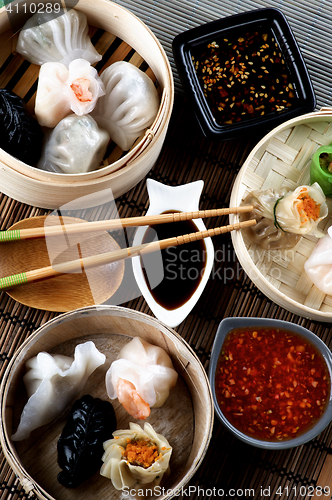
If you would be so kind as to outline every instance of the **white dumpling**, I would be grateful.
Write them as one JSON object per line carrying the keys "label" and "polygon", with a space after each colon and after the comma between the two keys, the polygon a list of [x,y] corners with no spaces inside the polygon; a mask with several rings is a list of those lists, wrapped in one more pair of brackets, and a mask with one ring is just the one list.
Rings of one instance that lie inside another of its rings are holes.
{"label": "white dumpling", "polygon": [[35,104],[35,115],[40,125],[45,127],[54,128],[61,120],[72,112],[79,116],[90,113],[94,108],[99,97],[105,94],[104,84],[99,77],[96,69],[92,67],[88,61],[81,59],[76,59],[70,63],[68,68],[61,63],[53,62],[43,64],[40,69]]}
{"label": "white dumpling", "polygon": [[137,138],[141,136],[144,132],[153,122],[158,112],[159,106],[159,99],[157,91],[151,79],[142,71],[130,63],[123,61],[114,63],[102,72],[101,78],[105,86],[106,94],[98,102],[93,112],[93,116],[101,127],[109,131],[112,140],[124,151],[129,150]]}
{"label": "white dumpling", "polygon": [[328,215],[328,208],[326,202],[326,198],[321,188],[317,182],[310,186],[300,186],[293,191],[286,193],[283,197],[279,199],[274,207],[275,222],[283,230],[292,233],[304,235],[313,235],[319,238],[323,237],[324,233],[317,227],[320,221]]}
{"label": "white dumpling", "polygon": [[47,62],[60,62],[68,66],[70,62],[76,59],[86,59],[92,64],[100,61],[102,57],[96,50],[92,43],[88,33],[88,27],[86,15],[73,9],[67,11],[60,9],[58,14],[54,11],[50,13],[36,13],[25,23],[19,35],[17,46],[17,51],[30,62],[36,64],[41,65]]}
{"label": "white dumpling", "polygon": [[[113,438],[104,443],[104,453],[102,457],[103,464],[100,471],[101,475],[110,479],[114,487],[118,490],[122,490],[128,488],[134,488],[141,489],[142,485],[146,487],[154,487],[159,485],[165,473],[169,473],[169,463],[172,451],[172,448],[166,438],[160,434],[156,433],[152,426],[148,423],[144,423],[144,430],[137,424],[130,422],[128,430],[121,430],[113,432]],[[156,459],[148,468],[143,466],[131,463],[126,454],[126,447],[133,441],[152,443],[156,445],[158,454]]]}
{"label": "white dumpling", "polygon": [[177,382],[178,375],[174,368],[171,360],[165,350],[157,346],[151,344],[138,337],[134,337],[131,341],[120,350],[118,357],[111,365],[106,374],[106,387],[109,398],[114,399],[118,398],[120,403],[123,405],[127,412],[135,418],[144,419],[148,417],[150,413],[150,407],[158,407],[162,406],[169,395],[169,391]]}
{"label": "white dumpling", "polygon": [[16,433],[12,436],[12,440],[19,441],[28,438],[33,430],[50,422],[64,411],[65,409],[83,388],[89,376],[100,366],[105,362],[106,358],[104,354],[100,353],[93,342],[89,341],[75,347],[74,358],[61,355],[51,355],[45,352],[41,352],[26,362],[27,372],[23,378],[29,398],[22,412],[20,422]]}
{"label": "white dumpling", "polygon": [[105,154],[109,140],[109,136],[108,132],[99,128],[97,124],[90,115],[79,116],[72,114],[63,119],[59,123],[46,139],[42,149],[41,157],[37,165],[38,168],[53,172],[70,174],[85,173],[99,168]]}
{"label": "white dumpling", "polygon": [[305,271],[310,279],[317,288],[325,294],[332,295],[332,226],[328,230],[328,234],[319,240],[315,246],[310,256],[304,265]]}

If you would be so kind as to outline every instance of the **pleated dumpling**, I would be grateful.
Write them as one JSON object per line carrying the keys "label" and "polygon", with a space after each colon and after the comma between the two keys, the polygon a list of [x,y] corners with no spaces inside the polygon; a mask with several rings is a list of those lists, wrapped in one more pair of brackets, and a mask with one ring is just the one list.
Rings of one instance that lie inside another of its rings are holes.
{"label": "pleated dumpling", "polygon": [[156,89],[151,79],[142,71],[130,63],[123,61],[114,63],[101,73],[101,78],[105,86],[106,93],[98,102],[93,112],[93,115],[99,125],[110,133],[111,139],[124,151],[129,150],[135,142],[153,122],[158,112],[159,106],[159,97]]}
{"label": "pleated dumpling", "polygon": [[88,28],[87,19],[84,13],[72,9],[68,11],[61,9],[50,12],[36,13],[25,23],[19,35],[17,46],[17,51],[26,59],[30,62],[39,65],[49,62],[60,62],[68,66],[70,62],[76,59],[84,59],[93,64],[99,61],[102,57],[97,51],[92,43],[88,33]]}
{"label": "pleated dumpling", "polygon": [[118,490],[123,490],[129,488],[134,488],[141,489],[143,485],[150,487],[154,487],[159,485],[165,473],[169,473],[169,463],[172,451],[172,448],[166,438],[160,434],[156,433],[152,426],[148,423],[144,423],[144,430],[137,424],[130,422],[128,430],[120,430],[113,432],[113,438],[104,443],[104,453],[102,457],[103,463],[100,472],[104,477],[111,479],[113,486]]}
{"label": "pleated dumpling", "polygon": [[259,190],[255,190],[249,193],[242,202],[243,205],[254,206],[252,211],[241,214],[240,219],[242,221],[256,219],[256,225],[243,229],[242,232],[253,242],[259,245],[265,250],[282,250],[294,248],[299,241],[301,237],[297,234],[285,232],[280,228],[275,225],[274,221],[273,208],[278,199],[285,195],[289,190],[286,188],[275,189],[271,188],[263,191]]}
{"label": "pleated dumpling", "polygon": [[17,432],[12,436],[12,440],[19,441],[28,438],[33,430],[50,422],[64,411],[65,409],[78,394],[84,386],[88,378],[100,365],[104,364],[106,358],[104,354],[100,353],[93,342],[89,341],[75,347],[74,358],[61,355],[52,355],[45,352],[41,352],[27,361],[26,366],[27,371],[23,378],[29,399],[23,409]]}
{"label": "pleated dumpling", "polygon": [[89,115],[79,116],[71,114],[59,122],[58,124],[45,141],[42,151],[41,157],[37,165],[39,169],[55,172],[69,174],[85,173],[99,168],[105,154],[109,140],[109,135],[107,131],[100,129],[94,119]]}
{"label": "pleated dumpling", "polygon": [[35,104],[35,115],[40,125],[45,127],[54,128],[61,120],[72,112],[80,116],[90,113],[94,108],[99,97],[105,94],[104,86],[95,68],[92,67],[88,61],[82,59],[78,59],[71,62],[68,69],[64,64],[57,62],[52,62],[43,64],[40,69]]}
{"label": "pleated dumpling", "polygon": [[308,276],[315,286],[322,292],[332,296],[332,227],[330,227],[327,234],[323,238],[319,239],[307,261],[305,262],[304,267]]}
{"label": "pleated dumpling", "polygon": [[163,405],[169,395],[170,390],[177,382],[178,375],[174,368],[171,360],[165,350],[158,346],[155,346],[145,341],[139,337],[134,337],[131,341],[122,348],[119,353],[118,359],[113,362],[107,372],[105,381],[108,395],[110,399],[118,398],[121,403],[129,414],[136,418],[144,420],[150,415],[150,407],[159,407]]}

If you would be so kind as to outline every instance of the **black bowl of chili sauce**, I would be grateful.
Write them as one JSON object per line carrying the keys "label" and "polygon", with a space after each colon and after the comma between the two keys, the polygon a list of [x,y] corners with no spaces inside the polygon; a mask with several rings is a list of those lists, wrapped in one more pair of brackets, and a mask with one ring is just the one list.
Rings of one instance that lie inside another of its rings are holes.
{"label": "black bowl of chili sauce", "polygon": [[216,414],[222,423],[237,437],[248,444],[265,449],[284,449],[298,446],[314,438],[325,429],[332,419],[332,400],[331,390],[332,356],[330,351],[323,341],[313,333],[299,325],[279,320],[259,318],[226,318],[219,324],[212,350],[209,371],[209,378],[213,395]]}
{"label": "black bowl of chili sauce", "polygon": [[299,47],[286,18],[280,10],[271,8],[250,11],[220,19],[191,29],[176,36],[173,41],[173,55],[185,94],[193,106],[194,111],[204,135],[212,139],[224,140],[257,133],[265,133],[285,121],[315,109],[316,99],[311,80]]}

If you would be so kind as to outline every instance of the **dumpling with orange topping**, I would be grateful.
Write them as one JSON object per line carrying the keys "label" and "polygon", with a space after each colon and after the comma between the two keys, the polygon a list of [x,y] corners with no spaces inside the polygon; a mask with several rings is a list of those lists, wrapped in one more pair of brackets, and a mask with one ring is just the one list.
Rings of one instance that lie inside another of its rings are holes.
{"label": "dumpling with orange topping", "polygon": [[137,424],[130,422],[128,430],[118,430],[113,433],[113,438],[103,443],[104,451],[102,458],[103,464],[100,471],[101,475],[110,479],[114,487],[118,490],[130,488],[154,487],[159,485],[165,473],[169,474],[169,463],[172,452],[172,448],[165,437],[157,433],[149,423],[144,423],[144,430]]}
{"label": "dumpling with orange topping", "polygon": [[293,248],[298,242],[302,235],[312,235],[318,238],[324,237],[323,231],[318,228],[318,224],[328,215],[328,208],[326,202],[326,198],[318,183],[309,186],[303,185],[292,191],[287,188],[273,189],[273,188],[263,191],[256,190],[251,192],[243,201],[243,205],[253,205],[253,210],[242,215],[240,220],[256,219],[257,224],[244,230],[245,234],[254,242],[257,243],[267,250],[286,249]]}
{"label": "dumpling with orange topping", "polygon": [[163,348],[153,345],[139,337],[134,337],[131,341],[126,344],[120,351],[117,358],[111,365],[106,374],[105,381],[108,397],[111,399],[118,399],[127,412],[134,418],[144,420],[149,416],[151,407],[160,408],[169,396],[170,389],[176,385],[178,375],[174,368],[172,361],[170,357]]}

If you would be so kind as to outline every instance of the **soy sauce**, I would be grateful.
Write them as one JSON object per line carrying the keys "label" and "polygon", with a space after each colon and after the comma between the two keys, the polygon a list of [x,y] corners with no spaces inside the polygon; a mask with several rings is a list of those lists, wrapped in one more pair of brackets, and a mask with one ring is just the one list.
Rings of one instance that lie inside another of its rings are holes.
{"label": "soy sauce", "polygon": [[[153,266],[156,265],[156,258],[161,257],[153,254],[145,255],[144,262],[144,266],[141,258],[144,278],[151,293],[155,301],[167,310],[173,310],[181,306],[187,302],[197,289],[201,281],[206,264],[206,246],[204,240],[201,240],[174,247],[170,247],[161,251],[164,276],[161,282],[156,286],[151,287],[149,281],[148,277],[153,271]],[[191,233],[198,231],[197,227],[192,220],[173,223],[160,224],[149,226],[143,238],[142,243],[149,243],[156,239],[159,240]]]}

